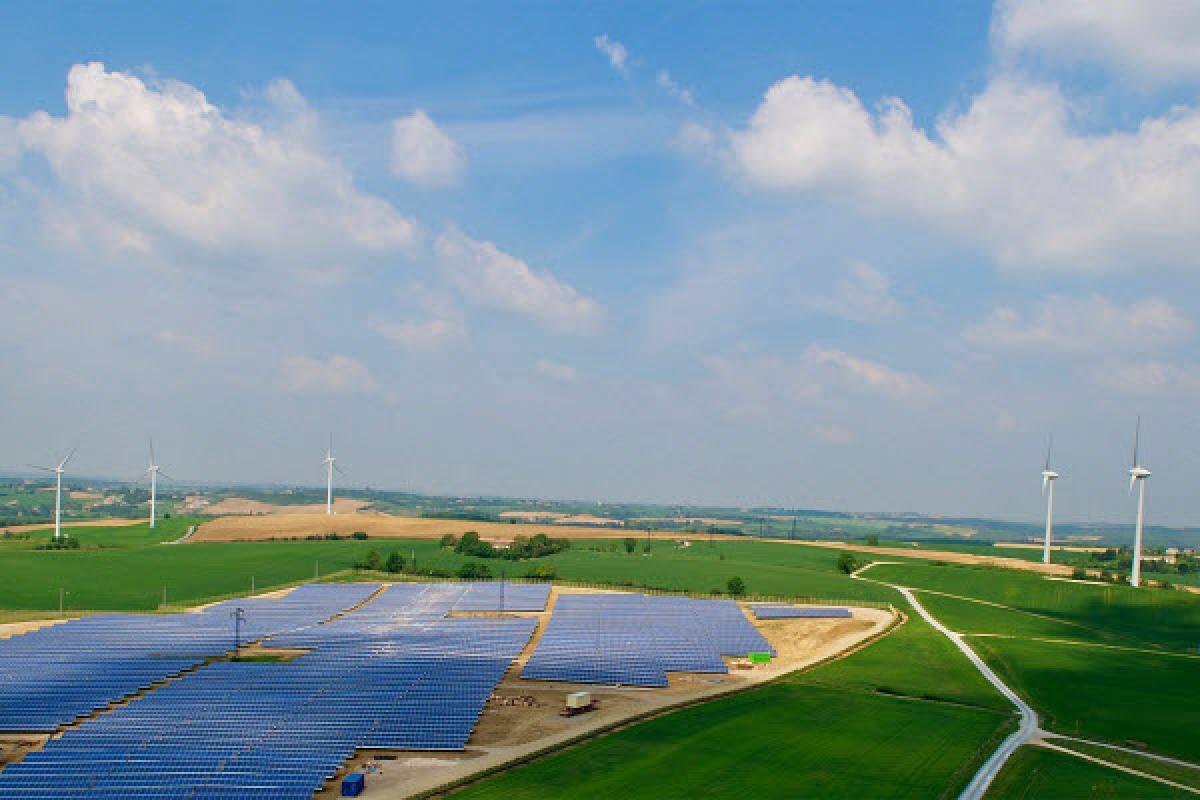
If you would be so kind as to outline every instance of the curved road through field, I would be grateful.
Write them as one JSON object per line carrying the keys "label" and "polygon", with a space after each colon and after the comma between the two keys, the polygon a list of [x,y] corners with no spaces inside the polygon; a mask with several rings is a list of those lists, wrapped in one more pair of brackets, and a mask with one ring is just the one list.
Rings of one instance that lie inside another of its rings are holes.
{"label": "curved road through field", "polygon": [[883,562],[873,562],[855,571],[853,577],[878,583],[894,589],[902,594],[922,618],[956,645],[986,679],[1017,708],[1021,718],[1018,730],[1008,736],[981,767],[960,795],[959,800],[982,800],[992,781],[1012,754],[1021,746],[1036,738],[1041,733],[1036,712],[997,676],[994,672],[965,642],[962,635],[947,628],[930,614],[917,599],[910,588],[862,577],[861,573],[870,567]]}

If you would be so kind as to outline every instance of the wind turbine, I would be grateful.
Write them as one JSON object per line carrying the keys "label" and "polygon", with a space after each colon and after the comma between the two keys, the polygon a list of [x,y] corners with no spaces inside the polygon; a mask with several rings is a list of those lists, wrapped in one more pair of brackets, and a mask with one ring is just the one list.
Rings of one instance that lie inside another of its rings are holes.
{"label": "wind turbine", "polygon": [[1043,563],[1051,564],[1051,547],[1054,495],[1054,481],[1060,476],[1058,472],[1051,470],[1050,461],[1053,439],[1051,434],[1048,444],[1044,468],[1042,472],[1043,482],[1043,493],[1047,499],[1046,523],[1044,544]]}
{"label": "wind turbine", "polygon": [[149,440],[149,465],[145,474],[149,475],[151,495],[150,504],[150,527],[154,528],[156,524],[156,492],[157,478],[160,473],[166,478],[174,480],[164,472],[162,472],[160,467],[156,462],[152,439]]}
{"label": "wind turbine", "polygon": [[57,542],[61,537],[61,506],[62,476],[65,470],[65,466],[70,460],[78,448],[74,447],[54,468],[35,465],[29,465],[32,467],[39,470],[56,474],[55,530],[54,538]]}
{"label": "wind turbine", "polygon": [[1144,502],[1145,498],[1145,480],[1152,474],[1150,470],[1141,465],[1139,458],[1140,420],[1139,415],[1135,432],[1135,442],[1132,466],[1129,471],[1130,479],[1130,493],[1136,484],[1138,488],[1138,506],[1132,567],[1130,584],[1134,587],[1140,586],[1141,558],[1143,535]]}
{"label": "wind turbine", "polygon": [[322,463],[326,464],[327,474],[327,515],[333,515],[332,505],[333,499],[333,474],[335,469],[340,474],[345,474],[340,468],[336,466],[336,459],[332,453],[332,434],[330,434],[328,447],[326,456]]}

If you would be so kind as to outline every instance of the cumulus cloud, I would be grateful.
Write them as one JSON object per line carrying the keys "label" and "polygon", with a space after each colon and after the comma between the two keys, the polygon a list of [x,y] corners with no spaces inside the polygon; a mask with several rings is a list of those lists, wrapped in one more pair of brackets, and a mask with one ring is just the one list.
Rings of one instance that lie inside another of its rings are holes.
{"label": "cumulus cloud", "polygon": [[273,111],[283,117],[272,125],[232,116],[210,103],[199,89],[173,80],[149,85],[131,74],[108,70],[100,63],[74,65],[68,72],[65,117],[38,111],[16,123],[22,150],[42,155],[58,183],[45,197],[48,233],[58,241],[144,253],[182,246],[219,255],[235,253],[313,269],[355,253],[380,253],[408,247],[415,241],[415,225],[385,201],[358,190],[346,169],[321,150],[313,134],[312,118],[299,92],[287,82],[275,82],[265,93]]}
{"label": "cumulus cloud", "polygon": [[378,385],[365,365],[355,358],[339,355],[332,356],[326,361],[299,355],[286,357],[281,368],[281,378],[284,388],[291,392],[356,393],[368,393],[377,389]]}
{"label": "cumulus cloud", "polygon": [[545,376],[558,381],[571,381],[576,377],[577,373],[576,368],[570,365],[545,359],[541,359],[535,365],[538,372]]}
{"label": "cumulus cloud", "polygon": [[159,344],[167,349],[184,353],[193,357],[203,359],[210,359],[218,353],[220,346],[216,339],[204,335],[185,333],[170,328],[166,328],[159,331],[155,337]]}
{"label": "cumulus cloud", "polygon": [[1097,373],[1097,378],[1100,383],[1115,391],[1127,394],[1142,395],[1154,395],[1170,393],[1200,394],[1200,365],[1189,363],[1177,363],[1153,361],[1141,363],[1125,363],[1114,368],[1110,366]]}
{"label": "cumulus cloud", "polygon": [[857,321],[871,321],[893,316],[898,313],[900,305],[893,295],[891,280],[887,275],[870,263],[860,260],[853,260],[847,263],[834,291],[826,295],[814,295],[808,304],[816,310]]}
{"label": "cumulus cloud", "polygon": [[493,243],[477,241],[458,231],[449,231],[436,238],[435,249],[438,260],[445,272],[466,297],[482,305],[531,317],[556,330],[567,332],[581,332],[592,328],[599,322],[600,310],[596,302],[570,286],[560,282],[547,272],[535,272],[526,262],[500,251]]}
{"label": "cumulus cloud", "polygon": [[628,50],[619,42],[610,39],[607,34],[601,34],[593,38],[594,46],[607,57],[611,66],[624,76],[628,77],[630,71]]}
{"label": "cumulus cloud", "polygon": [[748,181],[767,188],[823,194],[869,213],[917,220],[986,249],[1003,265],[1043,266],[1084,272],[1138,268],[1147,264],[1174,264],[1200,249],[1200,147],[1200,110],[1180,107],[1163,116],[1145,119],[1131,132],[1086,133],[1074,130],[1070,105],[1057,88],[1002,76],[991,82],[961,113],[945,113],[932,136],[914,126],[910,111],[900,99],[888,98],[872,113],[851,90],[811,77],[791,76],[772,86],[744,129],[732,134],[732,159]]}
{"label": "cumulus cloud", "polygon": [[1009,58],[1028,56],[1059,64],[1088,64],[1106,67],[1122,76],[1149,84],[1200,78],[1200,5],[1192,0],[999,0],[994,9],[992,24],[993,41],[1001,54]]}
{"label": "cumulus cloud", "polygon": [[1011,307],[996,308],[984,321],[965,330],[963,336],[974,344],[992,347],[1034,347],[1063,352],[1130,352],[1153,350],[1183,341],[1193,334],[1195,325],[1165,299],[1151,296],[1122,308],[1098,293],[1083,297],[1053,295],[1045,299],[1036,312],[1026,315]]}
{"label": "cumulus cloud", "polygon": [[418,186],[433,188],[454,185],[461,181],[466,171],[466,158],[457,143],[438,127],[425,111],[418,109],[413,114],[393,120],[392,158],[391,165],[394,174]]}
{"label": "cumulus cloud", "polygon": [[666,69],[660,69],[656,75],[656,84],[669,95],[678,99],[685,104],[689,106],[695,106],[694,96],[692,91],[681,86],[675,81]]}
{"label": "cumulus cloud", "polygon": [[897,370],[875,361],[855,356],[840,350],[811,345],[805,352],[806,359],[813,364],[830,369],[848,382],[895,397],[914,398],[932,396],[934,392],[931,386],[915,375]]}
{"label": "cumulus cloud", "polygon": [[439,293],[417,286],[408,293],[425,316],[421,319],[394,322],[374,317],[369,318],[369,327],[382,337],[408,350],[430,352],[440,350],[466,337],[467,331],[462,312],[450,299]]}

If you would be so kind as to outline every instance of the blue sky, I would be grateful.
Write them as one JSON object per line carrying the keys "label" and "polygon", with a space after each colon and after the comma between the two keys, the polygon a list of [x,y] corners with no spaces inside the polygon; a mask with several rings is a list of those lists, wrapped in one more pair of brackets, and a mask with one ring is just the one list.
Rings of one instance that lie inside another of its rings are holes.
{"label": "blue sky", "polygon": [[193,480],[319,483],[322,440],[331,429],[351,483],[445,492],[1038,517],[1044,439],[1055,432],[1061,515],[1072,520],[1127,520],[1134,507],[1124,488],[1134,417],[1144,415],[1152,521],[1196,524],[1191,485],[1199,461],[1196,245],[1200,245],[1200,16],[1188,2],[1005,3],[592,4],[444,4],[429,10],[386,4],[7,4],[0,15],[0,350],[4,355],[1,469],[44,460],[80,441],[81,472],[135,475],[150,433],[169,472]]}

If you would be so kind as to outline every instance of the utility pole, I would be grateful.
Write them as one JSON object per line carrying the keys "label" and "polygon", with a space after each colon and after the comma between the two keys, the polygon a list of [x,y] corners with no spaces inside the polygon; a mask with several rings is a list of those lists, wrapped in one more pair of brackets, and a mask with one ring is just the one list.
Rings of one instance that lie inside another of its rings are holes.
{"label": "utility pole", "polygon": [[254,593],[255,589],[255,577],[252,575],[250,579],[250,589],[252,594]]}
{"label": "utility pole", "polygon": [[239,607],[231,612],[231,616],[234,620],[235,634],[235,643],[234,652],[235,658],[240,646],[240,627],[245,618],[244,609]]}
{"label": "utility pole", "polygon": [[64,595],[65,593],[64,588],[60,587],[59,592],[59,615],[62,616],[64,612]]}
{"label": "utility pole", "polygon": [[167,603],[167,587],[163,585],[162,596],[162,606],[165,610]]}
{"label": "utility pole", "polygon": [[314,579],[319,579],[319,560],[314,560]]}

